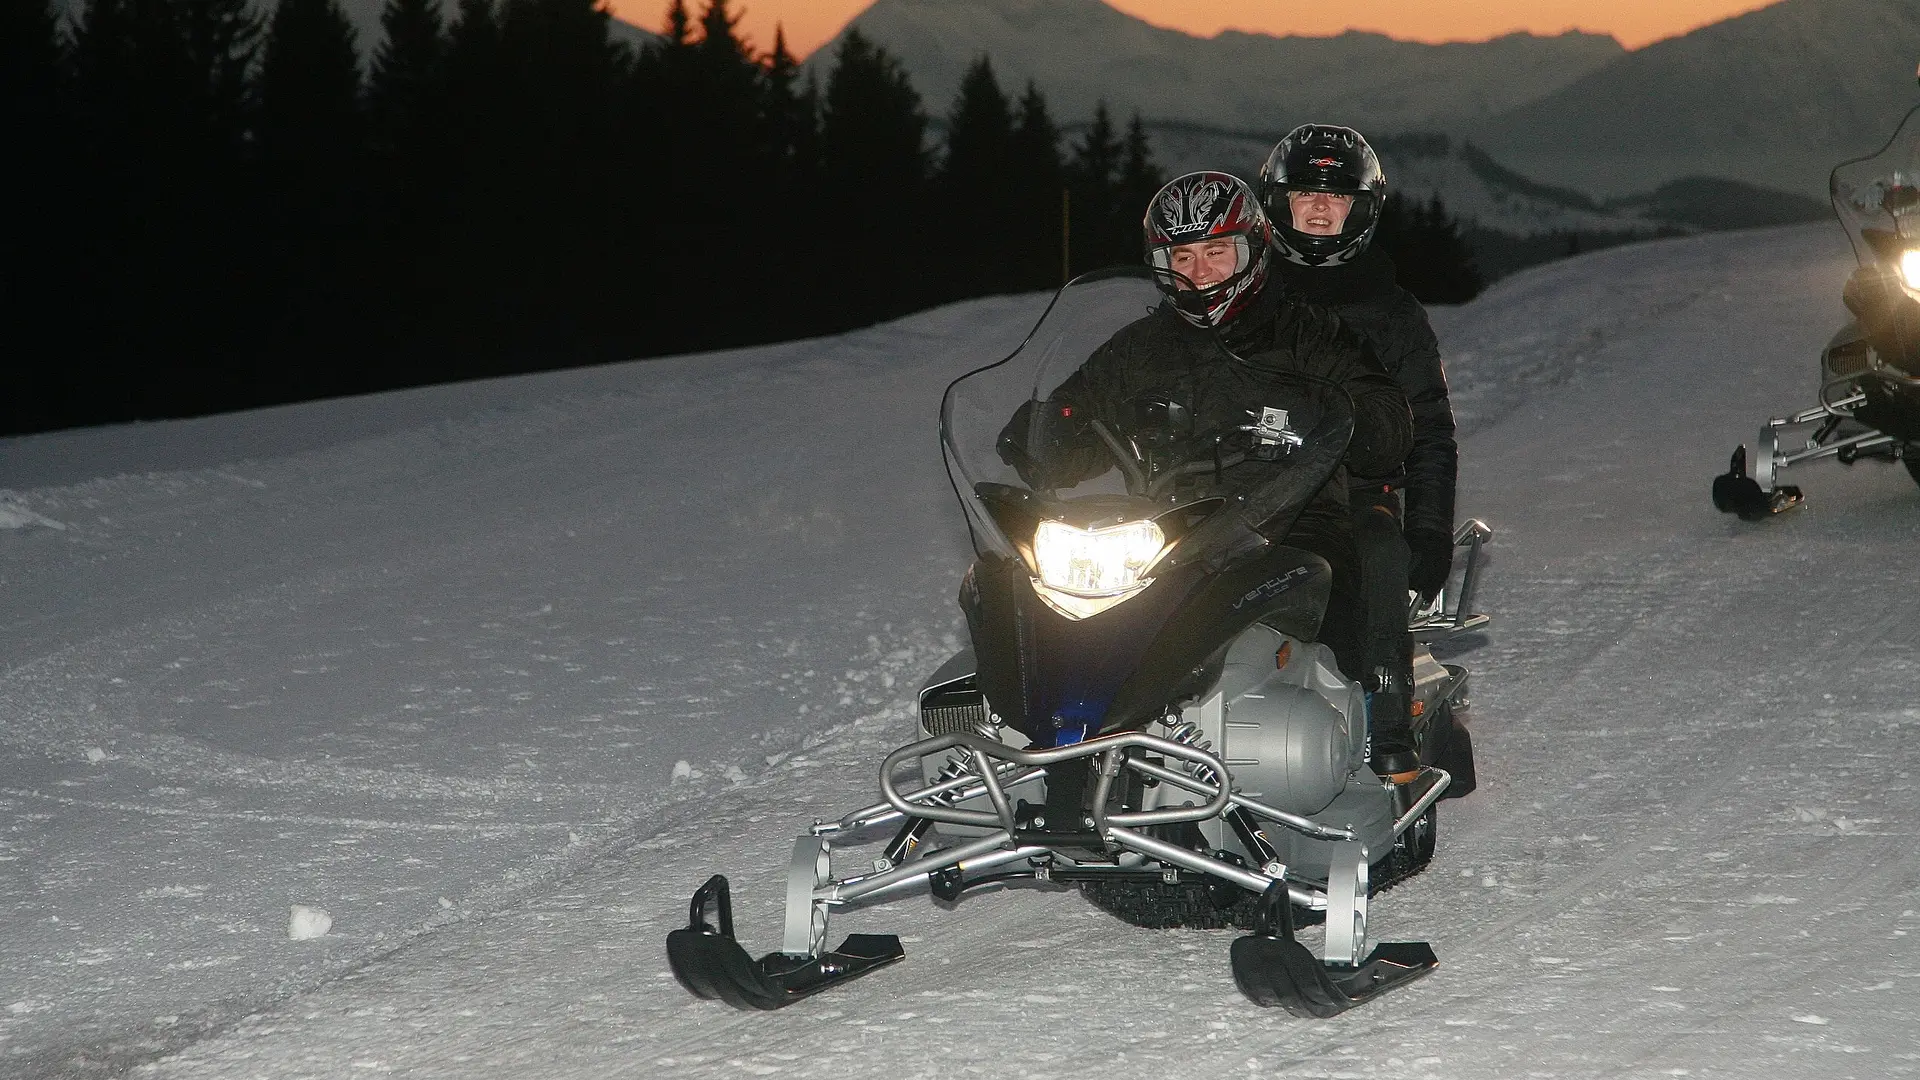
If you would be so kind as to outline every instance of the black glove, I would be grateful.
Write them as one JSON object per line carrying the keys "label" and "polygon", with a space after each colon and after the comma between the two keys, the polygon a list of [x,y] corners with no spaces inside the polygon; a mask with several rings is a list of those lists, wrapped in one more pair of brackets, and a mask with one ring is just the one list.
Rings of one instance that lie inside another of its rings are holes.
{"label": "black glove", "polygon": [[1405,537],[1410,552],[1409,587],[1417,593],[1423,606],[1428,603],[1446,586],[1451,570],[1454,547],[1452,535],[1443,531],[1425,528],[1407,530]]}

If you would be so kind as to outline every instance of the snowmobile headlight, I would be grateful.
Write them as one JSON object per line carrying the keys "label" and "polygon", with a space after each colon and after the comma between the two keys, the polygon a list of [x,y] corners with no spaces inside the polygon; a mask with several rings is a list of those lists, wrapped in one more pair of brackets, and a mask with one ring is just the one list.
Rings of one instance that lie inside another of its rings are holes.
{"label": "snowmobile headlight", "polygon": [[1082,529],[1057,521],[1042,521],[1036,529],[1034,541],[1035,564],[1040,575],[1033,581],[1039,595],[1061,613],[1075,619],[1097,614],[1146,587],[1153,580],[1145,575],[1167,546],[1162,530],[1153,521],[1136,521],[1098,529]]}
{"label": "snowmobile headlight", "polygon": [[1911,292],[1920,293],[1920,249],[1910,248],[1902,252],[1899,263],[1899,272],[1904,286]]}

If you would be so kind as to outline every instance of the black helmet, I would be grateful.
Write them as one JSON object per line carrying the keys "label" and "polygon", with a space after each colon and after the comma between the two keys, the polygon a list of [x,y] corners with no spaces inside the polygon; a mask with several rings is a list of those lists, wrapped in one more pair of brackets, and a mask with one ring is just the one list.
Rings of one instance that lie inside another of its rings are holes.
{"label": "black helmet", "polygon": [[[1364,251],[1376,230],[1386,192],[1386,179],[1374,151],[1359,133],[1346,127],[1310,124],[1298,127],[1277,144],[1259,173],[1261,198],[1272,222],[1276,246],[1286,260],[1304,266],[1336,266],[1354,259]],[[1293,191],[1334,193],[1353,196],[1351,208],[1339,234],[1328,236],[1308,234],[1294,228],[1289,196]]]}
{"label": "black helmet", "polygon": [[[1266,283],[1273,239],[1270,224],[1253,189],[1237,177],[1225,173],[1204,171],[1182,175],[1164,185],[1150,202],[1142,222],[1146,259],[1156,272],[1156,279],[1181,315],[1194,325],[1220,327],[1234,319]],[[1173,267],[1172,254],[1176,247],[1213,240],[1228,241],[1236,247],[1235,267],[1228,279],[1196,291]]]}

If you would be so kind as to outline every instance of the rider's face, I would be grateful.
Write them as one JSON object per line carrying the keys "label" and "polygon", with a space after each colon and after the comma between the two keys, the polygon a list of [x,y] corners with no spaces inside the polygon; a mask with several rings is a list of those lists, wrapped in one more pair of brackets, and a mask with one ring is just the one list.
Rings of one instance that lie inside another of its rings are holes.
{"label": "rider's face", "polygon": [[1214,238],[1203,241],[1174,246],[1169,253],[1169,268],[1181,277],[1179,288],[1206,289],[1226,280],[1236,271],[1239,255],[1238,243],[1232,238]]}
{"label": "rider's face", "polygon": [[1293,226],[1296,231],[1310,235],[1334,236],[1340,233],[1351,210],[1353,201],[1353,195],[1314,191],[1293,191],[1288,194]]}

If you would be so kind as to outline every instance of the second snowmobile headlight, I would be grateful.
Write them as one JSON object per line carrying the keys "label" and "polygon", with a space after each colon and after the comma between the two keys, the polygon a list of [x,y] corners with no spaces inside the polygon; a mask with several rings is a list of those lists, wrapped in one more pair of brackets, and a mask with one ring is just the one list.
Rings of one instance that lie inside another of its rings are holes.
{"label": "second snowmobile headlight", "polygon": [[1151,521],[1136,521],[1098,529],[1083,529],[1058,521],[1042,521],[1036,529],[1033,549],[1038,576],[1033,580],[1037,591],[1052,607],[1071,618],[1084,618],[1108,608],[1152,583],[1145,573],[1157,561],[1167,544],[1160,526]]}
{"label": "second snowmobile headlight", "polygon": [[1899,272],[1904,286],[1911,292],[1920,293],[1920,249],[1910,248],[1902,252],[1899,264]]}

